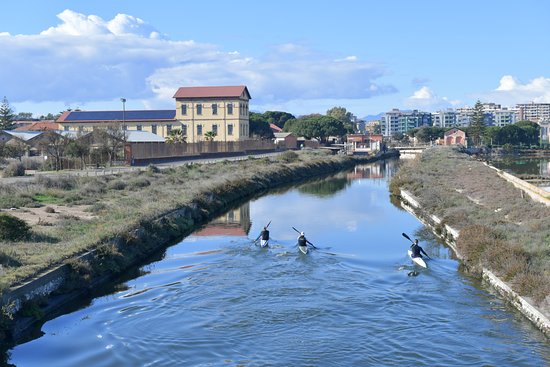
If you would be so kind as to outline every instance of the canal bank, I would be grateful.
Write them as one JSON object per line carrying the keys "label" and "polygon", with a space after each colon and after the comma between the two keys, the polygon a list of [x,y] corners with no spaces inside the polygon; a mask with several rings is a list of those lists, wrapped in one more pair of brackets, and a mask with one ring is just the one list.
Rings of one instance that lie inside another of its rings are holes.
{"label": "canal bank", "polygon": [[58,314],[69,303],[84,296],[148,257],[178,239],[190,233],[199,226],[245,199],[252,197],[275,187],[350,168],[357,164],[373,162],[377,160],[396,156],[396,151],[375,157],[328,157],[301,163],[299,159],[285,163],[263,162],[264,165],[278,165],[254,175],[237,175],[199,193],[187,204],[173,210],[162,213],[152,220],[143,221],[132,230],[107,239],[92,250],[70,258],[64,263],[37,276],[21,285],[12,288],[2,294],[3,326],[7,337],[16,340],[23,338],[32,327]]}
{"label": "canal bank", "polygon": [[[548,217],[545,208],[538,207],[532,200],[547,206],[547,193],[541,192],[535,187],[495,168],[456,153],[436,153],[432,152],[410,164],[401,174],[413,177],[397,177],[393,183],[392,194],[399,196],[403,208],[410,212],[426,225],[451,248],[466,270],[482,279],[493,288],[508,302],[541,330],[546,337],[550,337],[549,305],[550,295],[548,284],[547,254],[545,250],[547,242],[545,221]],[[512,228],[528,232],[541,232],[530,236],[512,236],[504,231]],[[524,205],[535,207],[536,211],[515,213]],[[539,247],[528,239],[538,241]],[[428,173],[423,166],[431,168]]]}

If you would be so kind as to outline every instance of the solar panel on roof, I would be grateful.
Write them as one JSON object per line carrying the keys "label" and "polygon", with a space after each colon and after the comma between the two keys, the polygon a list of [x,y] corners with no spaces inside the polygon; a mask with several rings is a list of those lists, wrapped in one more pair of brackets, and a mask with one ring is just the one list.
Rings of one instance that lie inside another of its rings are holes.
{"label": "solar panel on roof", "polygon": [[169,120],[175,118],[175,110],[146,110],[140,111],[130,110],[125,112],[121,111],[72,111],[65,119],[66,122],[73,121],[122,121],[123,119],[127,121],[138,120]]}

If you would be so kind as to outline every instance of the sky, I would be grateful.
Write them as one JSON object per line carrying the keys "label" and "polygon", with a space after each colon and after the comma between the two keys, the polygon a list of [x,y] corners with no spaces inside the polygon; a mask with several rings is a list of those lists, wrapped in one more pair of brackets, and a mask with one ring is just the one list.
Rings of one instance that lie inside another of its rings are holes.
{"label": "sky", "polygon": [[550,102],[550,2],[545,0],[446,0],[338,0],[217,1],[159,0],[154,2],[129,0],[5,0],[0,14],[0,98],[6,97],[15,112],[32,112],[36,117],[69,109],[96,110],[120,110],[125,97],[125,109],[175,109],[174,93],[181,86],[247,85],[252,98],[249,109],[258,112],[273,110],[289,112],[297,116],[313,113],[324,113],[332,107],[341,106],[360,118],[397,108],[430,111],[474,105],[477,100],[514,107],[516,103]]}

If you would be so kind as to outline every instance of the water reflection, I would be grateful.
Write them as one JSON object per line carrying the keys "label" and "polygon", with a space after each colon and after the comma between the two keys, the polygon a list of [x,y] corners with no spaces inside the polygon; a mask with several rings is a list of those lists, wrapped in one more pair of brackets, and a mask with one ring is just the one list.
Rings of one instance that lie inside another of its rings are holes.
{"label": "water reflection", "polygon": [[226,236],[247,237],[249,233],[252,224],[250,217],[250,204],[248,201],[247,203],[231,210],[225,214],[215,219],[205,226],[192,234],[195,236],[201,237],[212,236]]}

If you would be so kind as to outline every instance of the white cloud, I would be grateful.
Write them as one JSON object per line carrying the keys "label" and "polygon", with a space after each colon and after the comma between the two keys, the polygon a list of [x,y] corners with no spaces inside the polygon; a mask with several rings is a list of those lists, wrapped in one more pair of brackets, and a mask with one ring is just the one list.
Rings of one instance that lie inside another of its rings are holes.
{"label": "white cloud", "polygon": [[430,88],[426,86],[422,86],[422,87],[414,92],[413,95],[407,98],[404,103],[406,107],[410,108],[419,109],[430,111],[454,107],[460,105],[462,101],[456,100],[451,100],[446,97],[440,97]]}
{"label": "white cloud", "polygon": [[499,86],[496,89],[489,93],[484,94],[481,98],[484,100],[499,103],[505,105],[512,106],[518,103],[526,103],[530,102],[543,103],[550,103],[550,78],[540,77],[533,79],[527,83],[523,84],[513,76],[509,75],[505,75],[500,80]]}
{"label": "white cloud", "polygon": [[178,87],[194,85],[247,85],[253,97],[253,104],[283,104],[290,101],[343,99],[360,100],[397,91],[393,86],[380,84],[376,81],[386,74],[382,67],[362,61],[352,55],[338,61],[328,56],[321,55],[301,45],[287,44],[274,47],[267,55],[261,58],[248,57],[235,50],[224,52],[214,45],[198,43],[190,40],[176,41],[161,37],[160,32],[142,20],[126,14],[119,14],[110,20],[66,10],[58,15],[61,23],[36,35],[1,35],[3,54],[11,56],[0,58],[0,94],[7,96],[11,103],[20,103],[55,101],[68,105],[90,105],[95,101],[117,100],[122,96],[134,100],[139,100],[148,108],[165,108],[173,105],[172,97]]}

